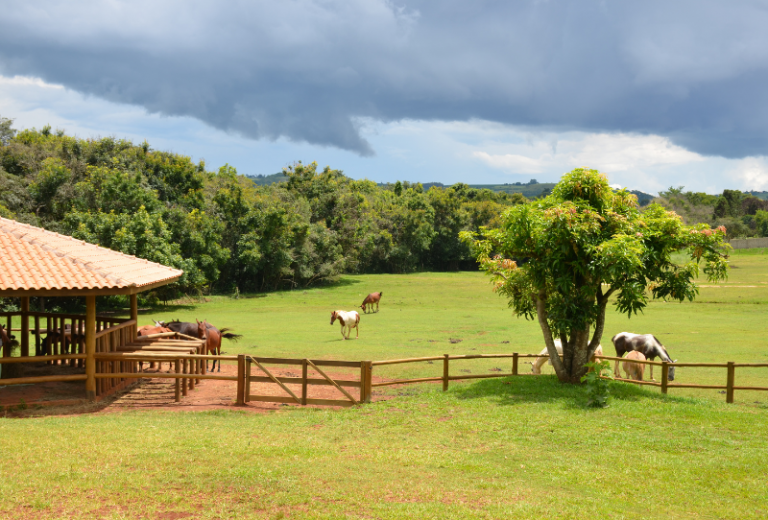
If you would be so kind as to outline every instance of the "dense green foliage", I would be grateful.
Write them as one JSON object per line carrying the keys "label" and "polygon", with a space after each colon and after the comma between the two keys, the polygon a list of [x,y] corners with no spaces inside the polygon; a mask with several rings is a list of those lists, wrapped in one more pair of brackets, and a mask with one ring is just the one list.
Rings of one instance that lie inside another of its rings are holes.
{"label": "dense green foliage", "polygon": [[707,223],[713,227],[725,226],[728,238],[759,237],[768,237],[768,201],[763,196],[766,192],[743,192],[736,190],[725,190],[719,195],[712,195],[700,192],[685,192],[683,186],[675,188],[671,187],[666,191],[662,191],[654,202],[678,213],[686,224]]}
{"label": "dense green foliage", "polygon": [[458,232],[494,224],[504,207],[524,201],[524,197],[473,189],[465,185],[424,190],[420,184],[399,183],[383,187],[366,180],[355,181],[337,170],[298,163],[282,172],[287,181],[262,186],[227,165],[212,173],[203,162],[193,163],[189,157],[153,150],[146,142],[139,144],[113,138],[79,139],[49,128],[15,131],[7,118],[0,121],[0,215],[29,223],[184,270],[184,277],[172,290],[251,291],[304,286],[338,277],[342,273],[404,273],[419,270],[453,270],[475,267],[468,247],[458,240]]}
{"label": "dense green foliage", "polygon": [[[601,341],[604,327],[606,307],[612,294],[616,294],[615,305],[619,311],[631,315],[647,307],[648,297],[678,300],[692,300],[696,293],[695,279],[698,275],[700,263],[710,282],[725,279],[727,266],[723,247],[724,229],[711,230],[705,223],[690,228],[683,225],[679,216],[654,203],[640,213],[635,196],[624,190],[614,191],[608,184],[606,177],[595,170],[579,168],[565,175],[548,197],[508,209],[502,216],[502,225],[496,229],[484,230],[479,241],[472,232],[463,232],[462,236],[473,243],[483,270],[492,275],[496,290],[507,297],[516,315],[538,319],[556,371],[561,380],[577,382],[586,370],[585,365]],[[562,339],[564,360],[558,359],[552,336]],[[686,263],[675,261],[671,256],[679,251],[686,251],[688,258]]]}

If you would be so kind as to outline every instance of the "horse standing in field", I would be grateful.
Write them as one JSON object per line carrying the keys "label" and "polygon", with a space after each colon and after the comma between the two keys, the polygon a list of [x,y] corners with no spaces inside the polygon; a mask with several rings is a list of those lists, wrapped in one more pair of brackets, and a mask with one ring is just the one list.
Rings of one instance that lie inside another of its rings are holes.
{"label": "horse standing in field", "polygon": [[[545,363],[549,363],[551,366],[551,362],[547,348],[545,347],[539,354],[540,357],[537,357],[532,363],[532,374],[541,374],[541,369]],[[554,344],[558,354],[562,355],[563,352],[561,340],[557,339],[554,339]],[[599,344],[594,353],[595,356],[603,356],[602,346]]]}
{"label": "horse standing in field", "polygon": [[379,311],[379,303],[383,292],[375,292],[377,293],[372,293],[367,296],[364,300],[361,306],[365,313],[367,313],[367,308],[373,309],[373,304],[377,305],[375,313]]}
{"label": "horse standing in field", "polygon": [[642,353],[638,351],[629,351],[627,354],[622,363],[622,367],[626,375],[626,379],[630,379],[639,381],[643,381],[643,377],[645,365],[641,363],[634,363],[633,361],[645,361],[646,359]]}
{"label": "horse standing in field", "polygon": [[[219,329],[206,321],[201,322],[196,320],[196,323],[174,320],[170,322],[154,321],[159,326],[166,327],[176,332],[201,339],[206,339],[206,352],[213,352],[217,355],[221,355],[221,343],[222,339],[237,341],[242,335],[232,333],[228,328]],[[214,360],[211,371],[216,368],[216,360]],[[219,363],[219,372],[220,370],[220,361]]]}
{"label": "horse standing in field", "polygon": [[[652,361],[657,357],[671,364],[676,363],[669,355],[666,349],[656,337],[651,334],[637,334],[625,332],[621,332],[612,338],[617,357],[622,357],[626,352],[636,351],[640,352],[644,355],[646,359]],[[675,377],[675,367],[670,365],[668,375],[668,380],[673,381]],[[615,364],[614,373],[618,373],[619,365],[618,359]],[[653,366],[651,363],[650,368],[651,380],[655,380],[653,377]]]}
{"label": "horse standing in field", "polygon": [[[356,338],[359,338],[359,328],[358,328],[360,317],[356,311],[340,311],[332,311],[330,324],[333,325],[336,319],[338,319],[341,325],[341,333],[344,340],[349,339],[353,327],[356,331]],[[347,333],[345,336],[345,327],[347,329]]]}

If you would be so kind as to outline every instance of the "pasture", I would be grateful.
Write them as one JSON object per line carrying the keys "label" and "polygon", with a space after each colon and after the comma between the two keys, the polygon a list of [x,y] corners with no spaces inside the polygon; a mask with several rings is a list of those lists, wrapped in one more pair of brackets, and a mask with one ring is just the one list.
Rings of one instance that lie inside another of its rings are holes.
{"label": "pasture", "polygon": [[[669,394],[612,382],[613,401],[607,410],[586,409],[583,388],[558,384],[551,375],[453,383],[447,393],[434,383],[387,389],[395,398],[344,410],[285,407],[270,414],[247,414],[236,409],[196,413],[126,412],[0,420],[0,518],[500,518],[765,518],[768,514],[766,429],[768,425],[768,394],[736,391],[736,404],[728,406],[716,391],[671,389]],[[388,275],[348,276],[337,286],[233,298],[209,297],[207,302],[177,302],[172,309],[140,315],[141,325],[154,318],[205,319],[244,335],[240,343],[224,343],[225,352],[268,356],[371,360],[434,355],[540,351],[542,344],[538,323],[515,319],[481,273],[431,273],[402,276]],[[611,354],[610,336],[623,330],[656,334],[678,361],[735,361],[768,362],[765,333],[768,311],[768,254],[733,254],[730,280],[714,287],[703,287],[696,303],[653,302],[640,317],[609,313],[603,344]],[[383,291],[380,313],[361,316],[359,340],[342,341],[338,323],[329,325],[331,310],[353,310],[372,291]],[[440,374],[440,364],[421,364],[375,368],[379,377],[423,377]],[[509,367],[491,359],[452,364],[454,373],[478,374]],[[677,372],[678,381],[725,381],[724,370],[693,369]],[[737,373],[737,384],[768,386],[768,368]]]}

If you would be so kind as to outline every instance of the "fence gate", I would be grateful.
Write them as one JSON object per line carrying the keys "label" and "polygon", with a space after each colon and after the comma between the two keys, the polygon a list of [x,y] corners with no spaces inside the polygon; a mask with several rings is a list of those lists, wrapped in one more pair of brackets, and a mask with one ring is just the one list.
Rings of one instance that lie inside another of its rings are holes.
{"label": "fence gate", "polygon": [[[371,388],[371,361],[348,361],[268,358],[245,356],[244,391],[243,402],[251,401],[285,403],[303,405],[352,406],[365,402],[370,402]],[[353,368],[359,370],[360,376],[359,380],[351,379],[333,379],[321,367],[330,367]],[[342,399],[313,398],[308,395],[310,386],[333,386],[341,395]],[[302,377],[274,375],[266,365],[283,365],[301,367]],[[273,383],[280,391],[281,395],[260,395],[251,393],[251,383]],[[309,371],[315,372],[310,378]],[[293,391],[288,385],[294,386]]]}

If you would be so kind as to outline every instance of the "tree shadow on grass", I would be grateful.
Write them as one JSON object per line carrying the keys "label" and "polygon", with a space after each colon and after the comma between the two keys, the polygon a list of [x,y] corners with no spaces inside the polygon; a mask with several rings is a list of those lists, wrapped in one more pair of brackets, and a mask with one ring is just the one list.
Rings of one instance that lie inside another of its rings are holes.
{"label": "tree shadow on grass", "polygon": [[[570,408],[589,409],[587,404],[588,400],[585,385],[576,385],[560,383],[555,376],[543,375],[545,376],[522,376],[480,380],[479,382],[457,386],[453,391],[459,399],[495,398],[500,405],[515,405],[533,403],[550,403],[559,402]],[[650,399],[668,401],[688,401],[683,397],[664,396],[658,389],[653,390],[629,383],[615,382],[611,381],[609,385],[611,399],[617,401],[637,401]]]}

